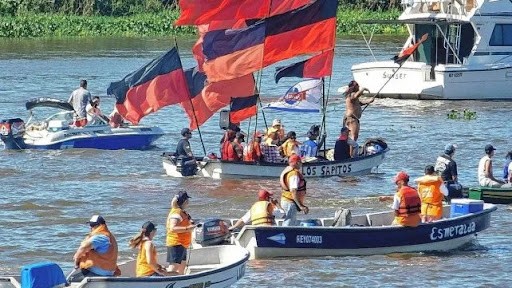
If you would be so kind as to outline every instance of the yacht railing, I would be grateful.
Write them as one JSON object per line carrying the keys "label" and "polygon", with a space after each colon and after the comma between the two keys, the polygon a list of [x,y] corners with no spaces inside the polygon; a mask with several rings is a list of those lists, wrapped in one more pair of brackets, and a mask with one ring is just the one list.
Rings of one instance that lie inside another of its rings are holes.
{"label": "yacht railing", "polygon": [[466,16],[472,9],[476,7],[476,0],[401,0],[401,5],[405,8],[411,7],[411,13],[441,13],[454,16]]}

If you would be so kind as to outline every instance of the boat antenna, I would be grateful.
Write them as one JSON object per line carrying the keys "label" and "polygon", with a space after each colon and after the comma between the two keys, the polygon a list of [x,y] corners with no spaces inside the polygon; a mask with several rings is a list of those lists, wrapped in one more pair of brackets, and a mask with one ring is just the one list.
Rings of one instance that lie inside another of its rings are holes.
{"label": "boat antenna", "polygon": [[[189,100],[192,110],[197,128],[198,133],[202,147],[204,155],[207,156],[207,155],[204,143],[200,129],[195,111],[194,105],[193,104],[191,95],[188,96]],[[179,49],[176,36],[174,36],[175,47],[176,47],[179,56]],[[180,60],[180,66],[181,64],[181,58]]]}

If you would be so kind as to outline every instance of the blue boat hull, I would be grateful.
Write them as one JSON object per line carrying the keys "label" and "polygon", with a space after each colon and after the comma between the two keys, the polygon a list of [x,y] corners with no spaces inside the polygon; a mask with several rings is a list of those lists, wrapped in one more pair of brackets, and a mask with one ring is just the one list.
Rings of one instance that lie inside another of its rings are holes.
{"label": "blue boat hull", "polygon": [[145,150],[151,148],[153,143],[163,135],[151,135],[145,134],[147,135],[119,135],[104,137],[84,138],[60,142],[49,145],[26,145],[24,149],[45,149],[54,150],[74,148],[84,148],[108,150],[118,150],[122,149],[131,150]]}

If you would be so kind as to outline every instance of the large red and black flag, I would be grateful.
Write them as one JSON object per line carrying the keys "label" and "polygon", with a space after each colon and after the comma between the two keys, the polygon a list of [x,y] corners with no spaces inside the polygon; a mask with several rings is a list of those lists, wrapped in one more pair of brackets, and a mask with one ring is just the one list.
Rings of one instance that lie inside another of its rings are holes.
{"label": "large red and black flag", "polygon": [[107,90],[107,95],[114,95],[116,98],[116,108],[123,118],[135,124],[139,123],[141,118],[162,108],[169,105],[177,104],[188,98],[188,91],[184,73],[181,62],[176,48],[173,49],[153,60],[137,70],[129,74],[119,81],[111,83]]}
{"label": "large red and black flag", "polygon": [[230,108],[230,123],[239,123],[246,119],[247,119],[257,114],[257,104],[259,95],[257,94],[250,97],[238,98],[232,98]]}
{"label": "large red and black flag", "polygon": [[227,21],[242,19],[265,18],[287,12],[308,4],[313,0],[180,0],[179,5],[181,12],[179,18],[175,21],[175,25],[195,25],[208,24],[214,21]]}
{"label": "large red and black flag", "polygon": [[415,44],[403,50],[397,55],[396,55],[392,58],[394,62],[402,66],[405,61],[416,51],[420,44],[427,40],[428,36],[428,34],[424,34]]}
{"label": "large red and black flag", "polygon": [[258,21],[244,29],[225,29],[207,32],[204,37],[203,52],[207,59],[203,66],[204,70],[208,77],[209,81],[213,82],[236,78],[259,70],[273,63],[300,55],[334,49],[335,40],[337,0],[317,0],[311,4],[295,10]]}
{"label": "large red and black flag", "polygon": [[314,78],[319,78],[329,76],[332,74],[332,69],[334,53],[334,50],[331,49],[310,58],[306,60],[295,63],[287,66],[281,67],[277,67],[275,74],[275,81],[277,84],[279,80],[284,77]]}

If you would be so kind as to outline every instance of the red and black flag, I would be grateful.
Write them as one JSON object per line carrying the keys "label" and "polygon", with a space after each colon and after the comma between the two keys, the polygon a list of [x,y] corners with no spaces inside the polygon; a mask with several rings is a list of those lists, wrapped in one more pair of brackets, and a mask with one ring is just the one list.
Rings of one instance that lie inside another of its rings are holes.
{"label": "red and black flag", "polygon": [[162,108],[169,105],[177,104],[188,98],[188,91],[184,73],[181,62],[176,47],[171,50],[124,77],[121,81],[111,83],[107,90],[107,95],[114,95],[116,98],[116,107],[119,113],[127,120],[134,124],[138,124],[141,118]]}
{"label": "red and black flag", "polygon": [[264,18],[280,14],[300,7],[308,4],[313,0],[180,0],[179,5],[181,12],[179,18],[175,21],[175,25],[195,25],[208,24],[214,21],[220,21],[259,18]]}
{"label": "red and black flag", "polygon": [[332,68],[333,62],[334,50],[331,49],[315,56],[309,59],[286,66],[282,67],[277,67],[275,74],[275,81],[277,84],[279,80],[284,77],[314,78],[319,78],[329,76],[332,74]]}
{"label": "red and black flag", "polygon": [[397,55],[396,55],[392,58],[394,62],[402,66],[405,61],[416,51],[420,44],[427,40],[428,36],[428,34],[424,34],[418,41],[417,43],[403,50]]}
{"label": "red and black flag", "polygon": [[246,28],[238,29],[225,29],[206,32],[204,37],[203,52],[207,60],[204,64],[203,68],[208,77],[209,81],[213,82],[236,78],[254,72],[279,61],[300,55],[334,49],[335,40],[337,0],[317,0],[311,4],[289,12],[261,20]]}
{"label": "red and black flag", "polygon": [[257,109],[256,105],[258,100],[259,95],[257,94],[250,97],[238,98],[231,98],[230,115],[229,119],[231,123],[239,123],[246,119],[247,119],[257,114]]}

